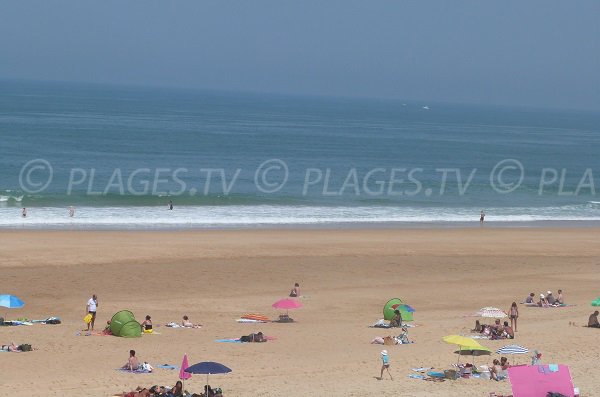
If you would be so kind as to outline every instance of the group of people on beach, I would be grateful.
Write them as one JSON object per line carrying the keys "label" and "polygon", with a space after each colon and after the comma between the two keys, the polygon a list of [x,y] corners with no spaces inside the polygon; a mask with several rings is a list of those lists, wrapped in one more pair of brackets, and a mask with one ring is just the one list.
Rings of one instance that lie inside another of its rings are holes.
{"label": "group of people on beach", "polygon": [[540,293],[538,302],[535,301],[535,293],[531,292],[525,301],[525,304],[532,305],[536,305],[542,307],[561,306],[565,304],[564,299],[563,292],[559,288],[557,296],[553,295],[552,291],[548,290],[546,294]]}
{"label": "group of people on beach", "polygon": [[501,323],[500,319],[496,319],[494,324],[481,324],[479,320],[476,320],[475,327],[472,331],[483,334],[494,340],[497,339],[514,339],[514,330],[509,324],[507,320]]}
{"label": "group of people on beach", "polygon": [[154,385],[148,388],[137,387],[135,391],[125,392],[120,395],[122,397],[196,397],[221,397],[223,396],[221,388],[213,388],[209,385],[204,385],[204,392],[200,394],[193,393],[191,394],[185,390],[183,390],[183,385],[181,381],[177,381],[173,387]]}

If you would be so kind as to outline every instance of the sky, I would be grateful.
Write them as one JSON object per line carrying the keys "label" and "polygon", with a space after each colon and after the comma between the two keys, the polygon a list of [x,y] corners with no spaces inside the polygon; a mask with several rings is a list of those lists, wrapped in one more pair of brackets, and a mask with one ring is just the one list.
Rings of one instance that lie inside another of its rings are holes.
{"label": "sky", "polygon": [[48,80],[152,86],[167,86],[217,90],[352,97],[394,98],[412,100],[600,110],[600,1],[511,1],[322,1],[246,0],[242,1],[164,0],[95,1],[24,0],[2,2],[0,9],[0,79]]}

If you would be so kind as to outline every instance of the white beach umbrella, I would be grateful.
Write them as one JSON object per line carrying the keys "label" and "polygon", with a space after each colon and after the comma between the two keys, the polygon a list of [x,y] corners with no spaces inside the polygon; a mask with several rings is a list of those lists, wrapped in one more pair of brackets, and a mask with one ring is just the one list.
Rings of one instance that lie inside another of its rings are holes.
{"label": "white beach umbrella", "polygon": [[476,312],[475,316],[490,318],[504,318],[508,316],[505,312],[498,308],[492,307],[485,307],[480,309],[480,310]]}

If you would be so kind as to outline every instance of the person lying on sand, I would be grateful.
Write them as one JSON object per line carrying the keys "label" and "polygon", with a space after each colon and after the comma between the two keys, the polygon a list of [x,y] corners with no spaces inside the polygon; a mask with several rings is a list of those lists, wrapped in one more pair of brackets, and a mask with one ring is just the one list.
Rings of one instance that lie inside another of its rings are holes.
{"label": "person lying on sand", "polygon": [[145,388],[141,388],[139,387],[134,391],[128,392],[124,392],[119,396],[122,397],[147,397],[151,396],[151,394],[149,390]]}
{"label": "person lying on sand", "polygon": [[243,342],[254,342],[256,343],[267,342],[267,340],[264,336],[262,332],[257,332],[259,333],[254,333],[240,337],[240,341]]}
{"label": "person lying on sand", "polygon": [[193,324],[193,323],[189,321],[189,319],[187,315],[184,315],[183,317],[182,326],[188,328],[199,328],[203,326],[200,324]]}
{"label": "person lying on sand", "polygon": [[373,344],[390,345],[395,345],[399,344],[399,341],[395,338],[391,336],[386,336],[384,337],[376,337],[369,343]]}
{"label": "person lying on sand", "polygon": [[589,317],[588,323],[588,327],[599,328],[600,328],[600,324],[598,320],[599,311],[594,311]]}
{"label": "person lying on sand", "polygon": [[24,352],[34,350],[29,344],[23,344],[17,345],[13,343],[15,342],[11,342],[11,344],[7,345],[2,345],[0,350],[10,352]]}
{"label": "person lying on sand", "polygon": [[136,358],[136,354],[135,350],[130,350],[130,356],[127,362],[122,368],[122,369],[126,369],[132,371],[138,370],[139,368],[139,361],[137,357]]}

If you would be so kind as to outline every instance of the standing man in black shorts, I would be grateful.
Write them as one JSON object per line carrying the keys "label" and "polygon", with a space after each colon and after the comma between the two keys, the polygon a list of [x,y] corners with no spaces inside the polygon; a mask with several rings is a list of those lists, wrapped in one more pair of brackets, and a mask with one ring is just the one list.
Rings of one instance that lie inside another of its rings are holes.
{"label": "standing man in black shorts", "polygon": [[87,332],[88,331],[90,330],[90,324],[92,332],[94,329],[94,324],[96,316],[97,306],[98,306],[97,297],[94,293],[92,297],[92,298],[89,299],[86,306],[86,311],[87,313],[92,315],[91,321],[88,324]]}

